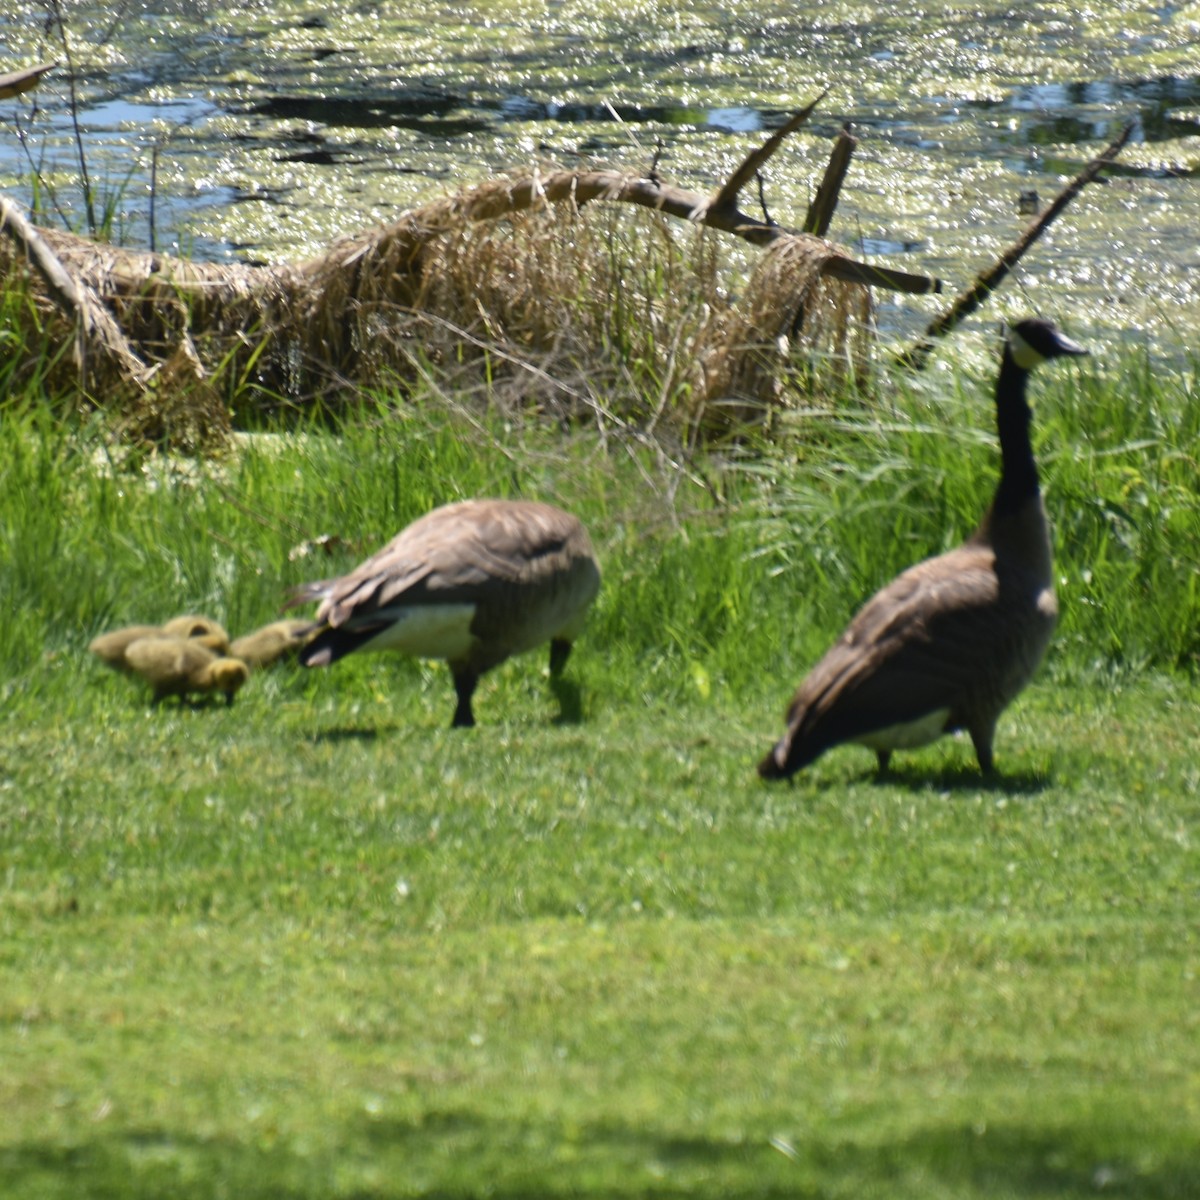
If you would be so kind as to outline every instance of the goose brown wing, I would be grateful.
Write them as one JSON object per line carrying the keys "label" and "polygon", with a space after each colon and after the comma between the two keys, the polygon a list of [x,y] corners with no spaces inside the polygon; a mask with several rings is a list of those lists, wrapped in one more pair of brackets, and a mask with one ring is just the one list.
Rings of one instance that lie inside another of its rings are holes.
{"label": "goose brown wing", "polygon": [[990,549],[967,546],[911,567],[873,597],[803,682],[788,712],[790,740],[810,742],[815,751],[945,709],[952,715],[981,674],[981,659],[997,641],[999,583]]}
{"label": "goose brown wing", "polygon": [[542,574],[555,571],[572,554],[590,550],[578,519],[552,506],[531,502],[467,501],[437,509],[411,524],[382,549],[350,573],[329,585],[317,617],[337,626],[351,615],[364,616],[402,601],[406,604],[480,602],[491,592],[536,581]]}

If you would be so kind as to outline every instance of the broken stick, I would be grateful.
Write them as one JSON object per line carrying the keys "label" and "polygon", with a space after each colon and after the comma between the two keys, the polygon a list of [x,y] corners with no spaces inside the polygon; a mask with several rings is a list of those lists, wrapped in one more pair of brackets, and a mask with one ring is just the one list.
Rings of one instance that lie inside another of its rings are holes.
{"label": "broken stick", "polygon": [[935,346],[935,340],[949,333],[984,302],[999,286],[1013,267],[1070,202],[1108,163],[1112,162],[1131,136],[1136,124],[1130,121],[1116,139],[1086,165],[1058,195],[1042,214],[1029,224],[1016,241],[954,301],[952,305],[929,325],[919,341],[897,359],[901,366],[918,370],[924,367]]}
{"label": "broken stick", "polygon": [[82,378],[86,380],[86,356],[89,348],[95,348],[99,355],[115,364],[122,377],[140,387],[144,386],[148,376],[146,364],[136,355],[114,317],[90,288],[74,279],[34,226],[27,221],[12,202],[0,195],[0,232],[7,232],[41,275],[54,302],[76,325],[76,357]]}
{"label": "broken stick", "polygon": [[0,99],[8,99],[24,93],[36,87],[44,74],[57,66],[57,62],[49,62],[32,67],[0,75]]}

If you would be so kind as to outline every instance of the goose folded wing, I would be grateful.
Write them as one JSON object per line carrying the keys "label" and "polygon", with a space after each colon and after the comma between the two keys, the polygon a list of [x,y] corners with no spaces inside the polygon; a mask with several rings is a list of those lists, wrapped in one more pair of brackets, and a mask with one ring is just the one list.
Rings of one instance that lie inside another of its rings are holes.
{"label": "goose folded wing", "polygon": [[490,591],[530,581],[566,547],[568,533],[562,515],[547,507],[516,512],[504,506],[479,506],[468,514],[461,505],[433,511],[404,530],[382,549],[343,578],[326,584],[318,617],[337,627],[353,615],[356,619],[404,605],[476,603]]}
{"label": "goose folded wing", "polygon": [[945,708],[951,715],[979,678],[980,654],[996,641],[998,584],[989,554],[956,563],[954,572],[945,570],[945,558],[920,564],[903,573],[863,608],[840,639],[810,673],[794,699],[787,720],[798,736],[815,738],[830,745],[921,718]]}

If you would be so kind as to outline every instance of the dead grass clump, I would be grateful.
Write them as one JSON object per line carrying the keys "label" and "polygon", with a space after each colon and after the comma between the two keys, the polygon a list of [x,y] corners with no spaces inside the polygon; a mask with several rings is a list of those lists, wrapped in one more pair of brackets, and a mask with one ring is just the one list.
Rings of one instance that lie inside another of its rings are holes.
{"label": "dead grass clump", "polygon": [[[131,440],[200,451],[225,437],[235,424],[252,425],[281,408],[319,407],[335,416],[382,390],[427,391],[572,423],[587,419],[668,435],[681,445],[738,434],[819,383],[826,364],[861,376],[869,353],[871,303],[868,288],[822,272],[838,248],[818,238],[780,234],[767,250],[754,249],[710,226],[642,206],[601,203],[608,193],[594,193],[585,204],[571,190],[548,198],[535,173],[484,184],[406,214],[393,224],[341,242],[311,262],[264,267],[201,263],[100,245],[64,232],[45,231],[45,239],[80,287],[102,300],[137,354],[136,386],[120,390],[93,371],[86,384]],[[38,313],[70,335],[69,323],[45,305]],[[730,280],[745,280],[739,300],[731,300]]]}
{"label": "dead grass clump", "polygon": [[[389,271],[390,253],[378,245],[363,255],[354,298],[339,296],[340,321],[329,312],[314,316],[307,328],[322,330],[325,351],[340,337],[354,356],[370,346],[369,361],[346,373],[367,386],[432,373],[446,393],[485,394],[487,403],[510,412],[539,412],[567,422],[594,415],[647,428],[671,424],[685,444],[702,435],[724,436],[760,421],[772,408],[788,403],[788,384],[812,384],[820,373],[790,369],[814,359],[861,376],[869,356],[871,303],[868,289],[821,275],[821,265],[836,249],[814,238],[782,239],[763,255],[735,306],[721,281],[740,267],[725,241],[708,228],[685,226],[644,210],[564,203],[540,206],[489,220],[447,221],[441,237],[423,237],[419,264],[407,258],[402,272]],[[388,292],[392,280],[403,280],[406,293]]]}
{"label": "dead grass clump", "polygon": [[[509,409],[529,408],[571,421],[603,409],[626,420],[644,424],[663,398],[674,399],[689,389],[690,362],[714,304],[721,306],[715,239],[699,230],[681,235],[662,217],[557,204],[494,221],[466,225],[432,246],[416,305],[424,354],[442,371],[486,368],[491,402]],[[463,331],[474,353],[465,352]]]}
{"label": "dead grass clump", "polygon": [[825,392],[851,378],[860,383],[865,380],[873,337],[873,303],[869,289],[821,273],[822,263],[837,250],[816,238],[780,239],[765,251],[747,282],[744,296],[705,350],[703,400],[705,433],[725,437],[761,423],[772,413],[789,406],[789,401],[808,403],[814,393]]}

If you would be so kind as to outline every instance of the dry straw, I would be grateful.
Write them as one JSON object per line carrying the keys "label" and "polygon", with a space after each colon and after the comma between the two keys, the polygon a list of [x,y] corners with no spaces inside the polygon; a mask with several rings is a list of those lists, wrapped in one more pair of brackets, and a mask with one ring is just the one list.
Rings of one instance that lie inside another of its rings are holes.
{"label": "dry straw", "polygon": [[[442,391],[485,396],[486,403],[569,421],[599,415],[644,427],[674,425],[681,438],[728,436],[789,401],[789,387],[817,376],[792,369],[802,362],[831,362],[864,372],[870,345],[871,296],[867,287],[822,274],[822,265],[839,251],[832,243],[805,235],[781,237],[760,255],[734,303],[729,282],[744,266],[745,247],[700,225],[686,224],[644,207],[545,200],[533,172],[487,183],[409,212],[393,224],[338,243],[308,263],[260,266],[196,263],[99,244],[70,234],[46,231],[45,239],[72,277],[104,301],[147,364],[145,384],[134,389],[94,371],[87,381],[91,400],[114,408],[131,438],[195,447],[226,435],[234,419],[251,421],[281,406],[351,408],[363,394],[435,377]],[[0,245],[0,271],[10,277],[24,268],[7,243]],[[39,320],[64,323],[51,304],[39,297]],[[533,201],[513,211],[518,192]]]}

